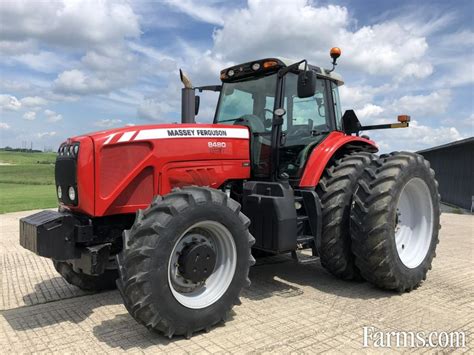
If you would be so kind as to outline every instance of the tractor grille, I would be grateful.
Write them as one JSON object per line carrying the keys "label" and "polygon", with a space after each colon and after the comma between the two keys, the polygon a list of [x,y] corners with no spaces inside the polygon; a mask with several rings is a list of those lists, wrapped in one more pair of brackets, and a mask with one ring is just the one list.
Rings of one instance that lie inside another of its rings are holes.
{"label": "tractor grille", "polygon": [[[63,144],[59,149],[59,154],[56,160],[55,169],[56,190],[58,191],[60,186],[61,194],[57,193],[59,201],[67,205],[78,205],[77,173],[77,165],[78,147],[73,154],[74,148],[78,144],[70,145]],[[73,200],[69,196],[69,191],[72,186],[75,192],[75,196]],[[72,154],[68,154],[70,150]]]}

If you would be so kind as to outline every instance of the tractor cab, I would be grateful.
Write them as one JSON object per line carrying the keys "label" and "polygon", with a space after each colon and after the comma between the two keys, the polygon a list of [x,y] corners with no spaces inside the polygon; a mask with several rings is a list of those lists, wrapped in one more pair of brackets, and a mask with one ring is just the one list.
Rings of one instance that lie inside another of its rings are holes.
{"label": "tractor cab", "polygon": [[223,70],[220,77],[223,83],[213,123],[241,125],[247,126],[251,133],[251,152],[252,176],[257,179],[274,179],[285,178],[297,181],[301,176],[303,167],[312,149],[332,131],[341,129],[341,111],[338,92],[338,86],[343,84],[341,77],[337,74],[319,67],[309,65],[304,61],[298,62],[285,59],[269,58],[237,65]]}

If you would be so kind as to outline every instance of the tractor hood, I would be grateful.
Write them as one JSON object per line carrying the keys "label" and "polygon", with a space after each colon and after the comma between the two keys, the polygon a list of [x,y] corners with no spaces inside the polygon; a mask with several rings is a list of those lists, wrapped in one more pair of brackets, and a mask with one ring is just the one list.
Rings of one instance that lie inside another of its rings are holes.
{"label": "tractor hood", "polygon": [[250,177],[249,138],[249,131],[247,127],[240,126],[201,124],[168,124],[164,125],[147,125],[126,127],[90,133],[69,139],[64,145],[69,146],[79,143],[79,151],[75,158],[77,162],[76,174],[78,200],[75,206],[69,207],[90,215],[98,216],[134,212],[139,208],[146,208],[156,194],[167,194],[174,187],[193,185],[219,187],[226,181],[233,179],[244,179]]}

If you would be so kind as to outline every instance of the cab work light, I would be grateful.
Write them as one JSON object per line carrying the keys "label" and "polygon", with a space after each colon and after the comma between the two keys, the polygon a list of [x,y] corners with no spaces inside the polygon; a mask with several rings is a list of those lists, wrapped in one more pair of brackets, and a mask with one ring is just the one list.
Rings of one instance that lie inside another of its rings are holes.
{"label": "cab work light", "polygon": [[277,66],[278,64],[278,62],[276,61],[267,61],[263,63],[263,68],[266,69]]}
{"label": "cab work light", "polygon": [[254,63],[252,66],[252,70],[256,71],[260,69],[261,66],[260,63]]}

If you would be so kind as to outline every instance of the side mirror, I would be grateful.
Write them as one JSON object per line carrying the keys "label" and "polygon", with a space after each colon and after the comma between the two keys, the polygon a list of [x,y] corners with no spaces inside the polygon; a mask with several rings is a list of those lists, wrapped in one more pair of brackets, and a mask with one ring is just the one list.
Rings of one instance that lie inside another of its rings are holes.
{"label": "side mirror", "polygon": [[361,130],[362,126],[355,113],[354,110],[346,110],[342,117],[342,120],[343,130],[346,134],[350,134],[354,133],[358,134]]}
{"label": "side mirror", "polygon": [[195,98],[195,115],[198,115],[199,111],[200,103],[200,96],[196,95]]}
{"label": "side mirror", "polygon": [[316,73],[312,70],[306,70],[300,72],[298,76],[297,89],[297,94],[299,98],[306,98],[314,96],[316,89]]}

